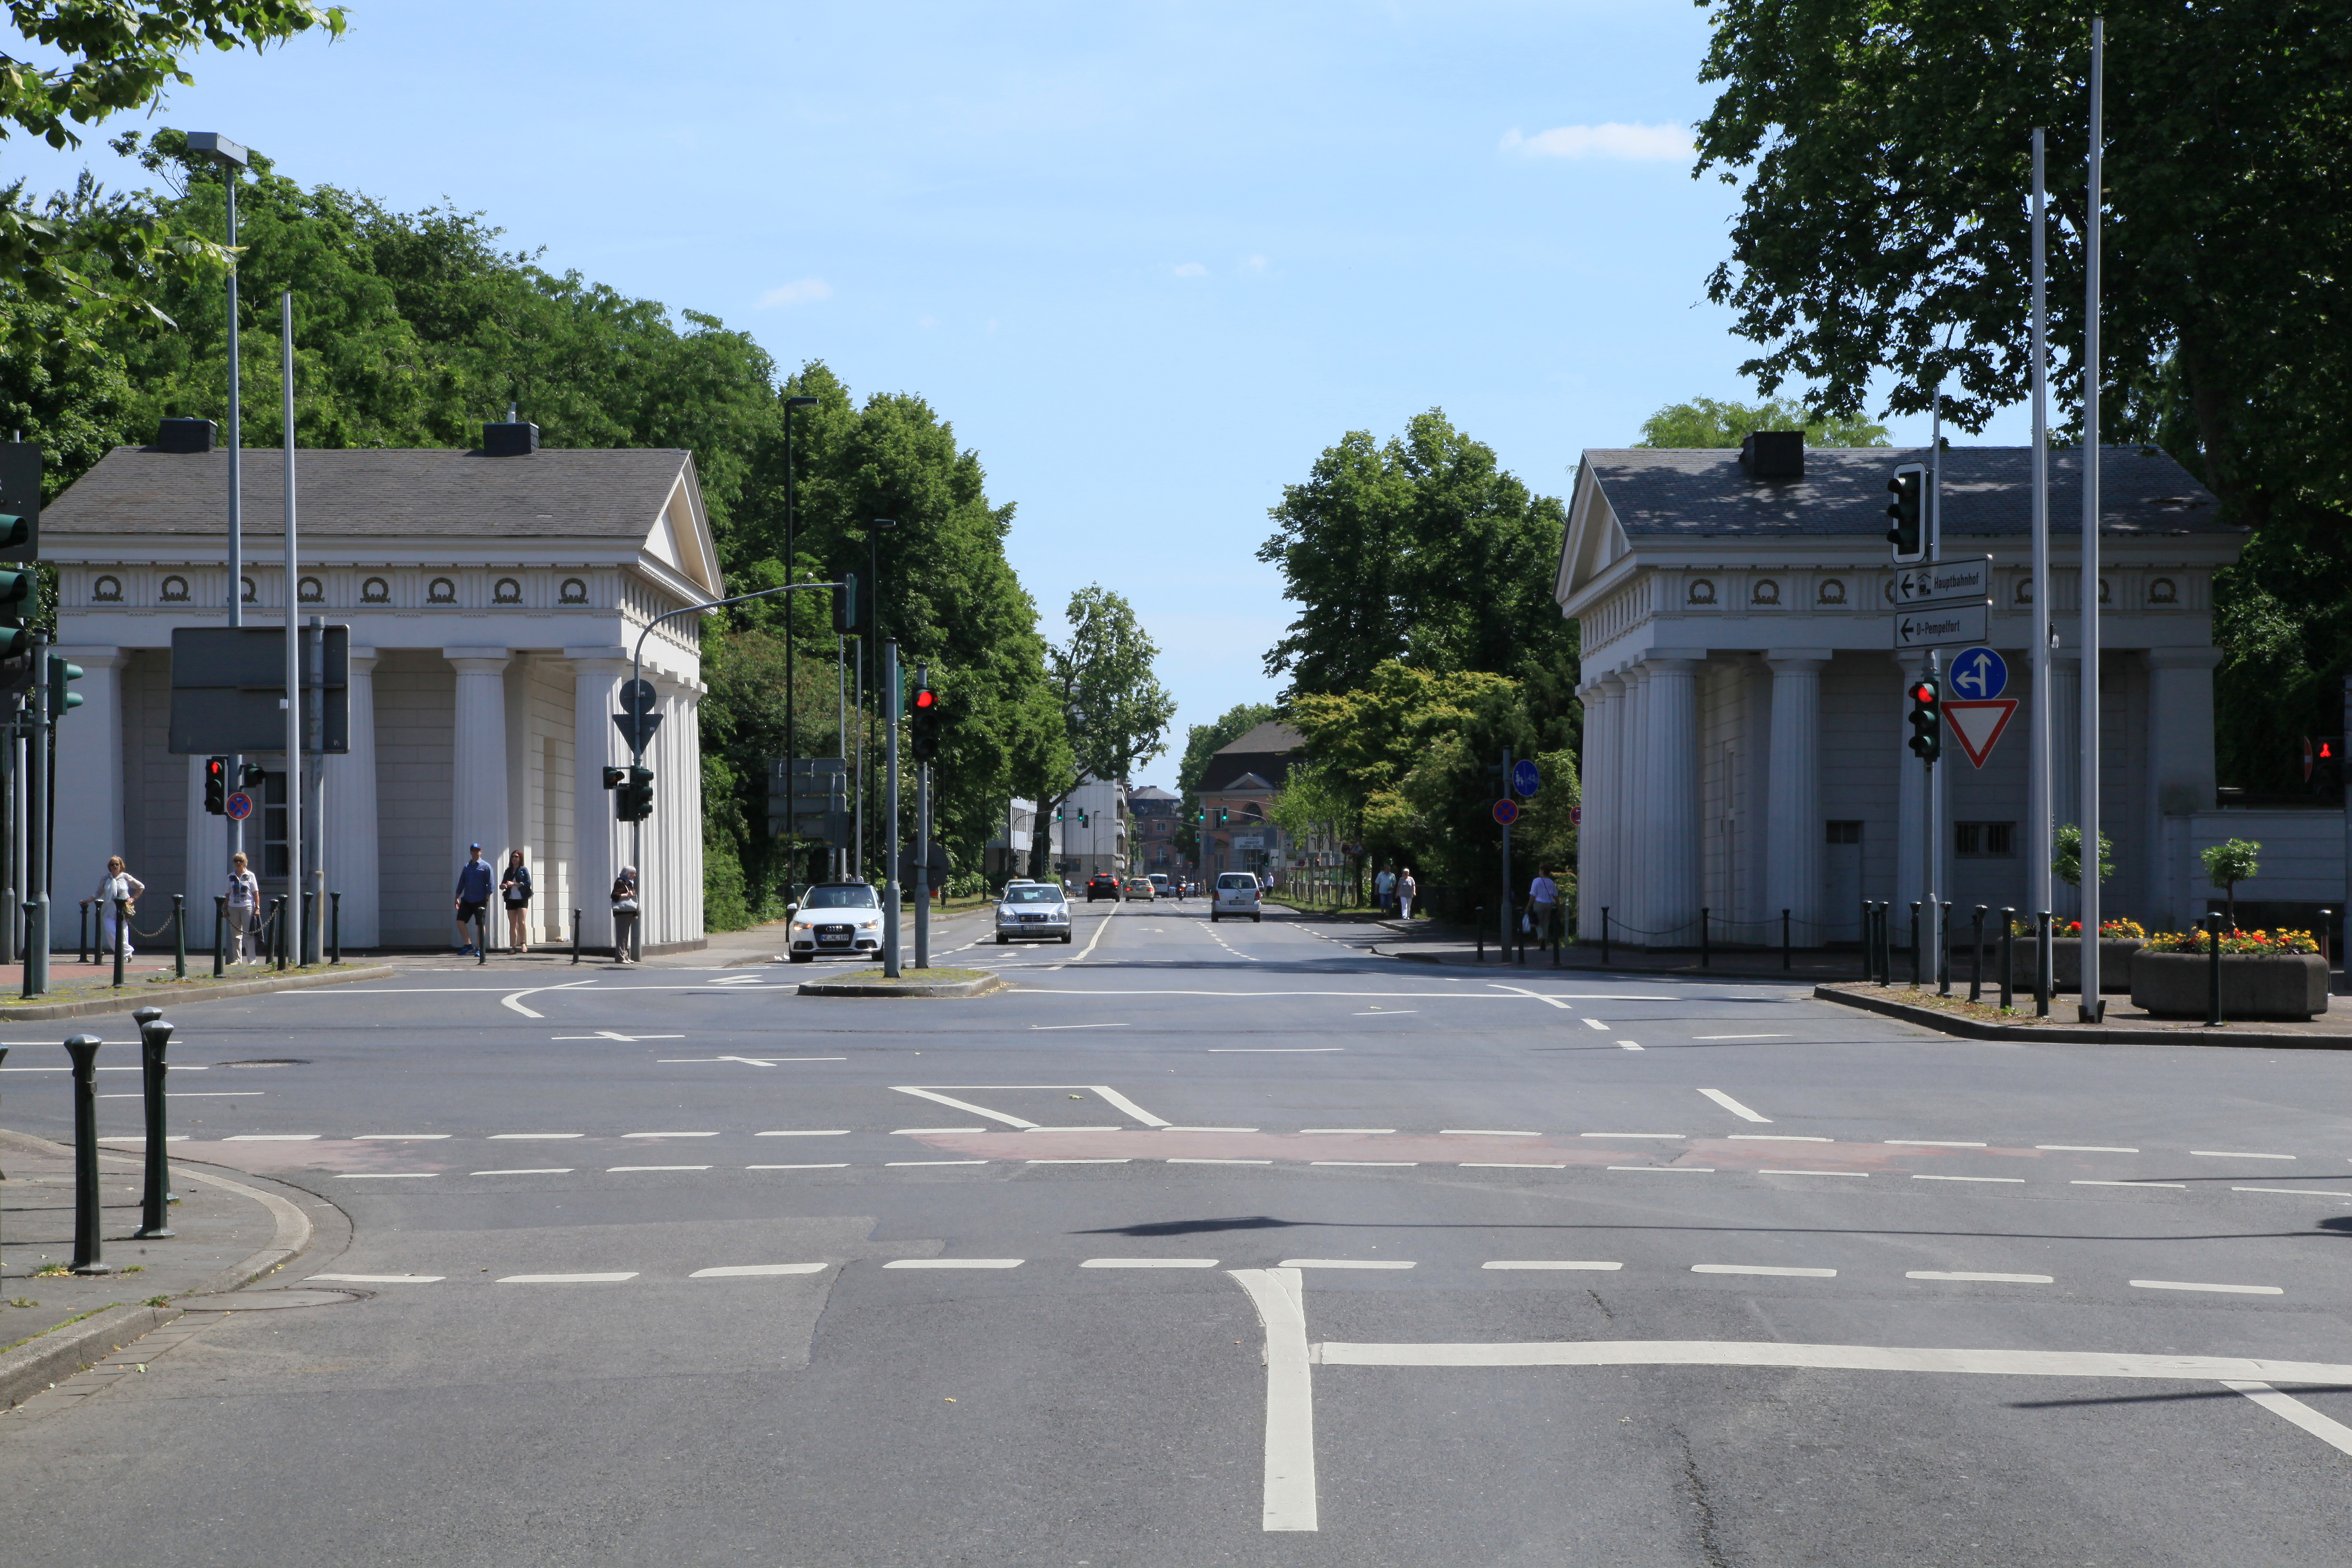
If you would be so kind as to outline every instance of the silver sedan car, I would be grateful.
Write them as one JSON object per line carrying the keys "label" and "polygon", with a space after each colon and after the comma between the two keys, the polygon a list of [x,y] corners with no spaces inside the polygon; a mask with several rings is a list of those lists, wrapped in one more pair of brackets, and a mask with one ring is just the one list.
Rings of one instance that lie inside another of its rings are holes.
{"label": "silver sedan car", "polygon": [[996,909],[997,942],[1006,945],[1017,938],[1055,940],[1065,943],[1072,942],[1072,920],[1066,892],[1057,884],[1034,882],[1015,882],[1005,887]]}

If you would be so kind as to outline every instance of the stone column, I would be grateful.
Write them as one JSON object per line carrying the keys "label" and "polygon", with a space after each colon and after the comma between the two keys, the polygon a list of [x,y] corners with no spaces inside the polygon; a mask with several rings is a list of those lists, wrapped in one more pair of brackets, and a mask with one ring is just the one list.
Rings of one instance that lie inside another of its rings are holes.
{"label": "stone column", "polygon": [[1700,651],[1656,650],[1643,657],[1649,713],[1646,740],[1649,832],[1643,846],[1649,893],[1643,926],[1656,934],[1644,939],[1652,945],[1696,945],[1696,921],[1702,900],[1700,844],[1702,837],[1697,759],[1696,673],[1706,660]]}
{"label": "stone column", "polygon": [[325,867],[329,892],[341,894],[341,942],[349,949],[373,948],[381,942],[378,797],[373,675],[379,658],[375,648],[351,648],[348,688],[350,752],[326,758],[327,831]]}
{"label": "stone column", "polygon": [[[52,947],[75,941],[78,902],[94,892],[110,856],[124,852],[124,721],[121,676],[130,654],[117,647],[58,646],[52,653],[82,668],[85,676],[69,688],[83,698],[83,705],[58,718],[52,736],[57,749],[56,844],[50,893]],[[138,923],[153,925],[152,906],[142,911]],[[168,909],[168,889],[157,889],[163,908]]]}
{"label": "stone column", "polygon": [[[1612,796],[1622,806],[1614,817],[1611,860],[1616,870],[1613,888],[1616,922],[1636,930],[1647,927],[1648,867],[1641,849],[1650,830],[1647,741],[1650,700],[1648,670],[1637,664],[1622,671],[1624,712],[1618,728],[1619,742]],[[1628,941],[1646,940],[1634,935]]]}
{"label": "stone column", "polygon": [[1600,908],[1613,904],[1613,872],[1610,853],[1613,831],[1611,822],[1610,784],[1613,775],[1615,744],[1612,731],[1622,713],[1622,683],[1612,677],[1604,677],[1588,683],[1583,689],[1585,718],[1581,779],[1583,820],[1579,836],[1578,900],[1577,915],[1580,933],[1597,938]]}
{"label": "stone column", "polygon": [[2176,829],[2175,819],[2215,808],[2214,715],[2212,673],[2222,657],[2218,648],[2205,647],[2150,648],[2143,654],[2148,671],[2146,840],[2151,860],[2145,881],[2149,892],[2152,917],[2170,930],[2183,929],[2201,909],[2206,889],[2200,869],[2189,859],[2188,835]]}
{"label": "stone column", "polygon": [[[628,750],[611,717],[619,711],[618,689],[630,678],[632,667],[625,647],[566,648],[575,679],[574,903],[583,910],[581,940],[583,948],[610,950],[614,936],[608,895],[619,867],[630,859],[629,825],[615,822],[613,795],[603,788],[603,769],[629,764]],[[664,782],[656,778],[656,800]]]}
{"label": "stone column", "polygon": [[[2081,690],[2081,660],[2078,655],[2053,653],[2050,662],[2052,752],[2053,831],[2080,822]],[[2053,878],[2053,919],[2062,923],[2080,917],[2080,889]]]}
{"label": "stone column", "polygon": [[455,670],[452,822],[454,865],[465,865],[471,844],[480,844],[485,860],[495,867],[502,862],[509,837],[505,670],[512,656],[509,648],[452,647],[442,650]]}
{"label": "stone column", "polygon": [[1772,673],[1771,712],[1767,784],[1767,920],[1777,924],[1781,909],[1789,910],[1793,925],[1792,939],[1805,946],[1824,941],[1822,901],[1824,821],[1821,801],[1821,673],[1831,662],[1831,649],[1770,649],[1765,658]]}

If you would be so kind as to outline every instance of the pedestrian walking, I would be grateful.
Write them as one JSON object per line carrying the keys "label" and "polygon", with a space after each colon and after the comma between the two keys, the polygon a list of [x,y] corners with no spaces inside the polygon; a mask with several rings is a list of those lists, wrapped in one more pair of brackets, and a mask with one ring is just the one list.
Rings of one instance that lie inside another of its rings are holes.
{"label": "pedestrian walking", "polygon": [[[484,861],[480,844],[471,845],[467,863],[461,867],[457,882],[455,902],[458,938],[457,952],[461,956],[482,956],[480,949],[487,942],[485,913],[493,888],[492,868]],[[466,930],[470,921],[474,929],[474,941],[468,942]]]}
{"label": "pedestrian walking", "polygon": [[1397,882],[1396,889],[1399,904],[1399,919],[1409,921],[1412,917],[1412,907],[1417,896],[1418,886],[1409,867],[1402,869]]}
{"label": "pedestrian walking", "polygon": [[1529,909],[1533,934],[1539,951],[1548,944],[1557,948],[1558,937],[1555,923],[1558,910],[1559,890],[1549,868],[1541,868],[1529,886]]}
{"label": "pedestrian walking", "polygon": [[528,931],[529,911],[533,891],[531,873],[525,862],[524,851],[520,847],[512,849],[500,888],[508,917],[509,952],[527,953],[529,950]]}
{"label": "pedestrian walking", "polygon": [[639,915],[639,904],[636,871],[633,866],[623,866],[612,887],[611,902],[614,937],[614,952],[615,963],[627,963]]}
{"label": "pedestrian walking", "polygon": [[1392,868],[1383,866],[1375,878],[1376,902],[1383,915],[1392,911],[1395,889],[1398,879]]}
{"label": "pedestrian walking", "polygon": [[227,963],[233,964],[244,962],[245,942],[257,918],[260,895],[257,879],[250,870],[247,855],[238,851],[233,856],[226,909]]}
{"label": "pedestrian walking", "polygon": [[131,945],[127,920],[117,918],[135,912],[135,900],[144,892],[144,884],[127,871],[126,862],[120,855],[110,857],[95,896],[100,904],[101,942],[103,952],[111,956],[119,951],[126,960],[136,951]]}

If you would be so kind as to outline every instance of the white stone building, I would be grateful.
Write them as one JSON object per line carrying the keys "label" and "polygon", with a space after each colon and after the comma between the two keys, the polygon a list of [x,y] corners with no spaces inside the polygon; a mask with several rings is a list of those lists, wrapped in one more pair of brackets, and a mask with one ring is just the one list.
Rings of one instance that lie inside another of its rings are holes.
{"label": "white stone building", "polygon": [[[1581,631],[1584,765],[1580,930],[1597,936],[1603,905],[1623,941],[1691,946],[1703,907],[1717,940],[1779,942],[1780,911],[1790,910],[1798,944],[1855,938],[1863,900],[1892,900],[1904,913],[1924,887],[1926,791],[1907,742],[1906,684],[1923,658],[1893,654],[1886,481],[1898,463],[1928,460],[1925,450],[1807,448],[1793,477],[1759,477],[1736,450],[1588,450],[1575,484],[1554,596]],[[2214,808],[2212,574],[2236,559],[2244,533],[2218,522],[2214,500],[2171,459],[2148,448],[2106,448],[2101,467],[2102,821],[2116,849],[2105,912],[2176,927],[2205,907],[2192,845],[2208,839]],[[2056,821],[2079,821],[2080,452],[2052,454],[2052,582],[2045,596],[2031,580],[2031,449],[1959,447],[1943,454],[1943,556],[1993,556],[1991,637],[2021,708],[1981,770],[1946,736],[1942,884],[1953,904],[2025,907],[2031,703],[2031,639],[2047,624],[2058,637],[2052,691]]]}
{"label": "white stone building", "polygon": [[[341,892],[342,942],[355,948],[450,945],[456,872],[475,841],[496,864],[521,847],[537,877],[532,941],[570,942],[573,908],[583,909],[583,945],[610,947],[610,882],[634,852],[631,825],[616,823],[602,769],[630,761],[612,716],[641,631],[655,616],[720,595],[720,574],[689,453],[654,449],[485,451],[340,449],[299,452],[298,607],[351,627],[351,751],[327,759],[323,857],[329,889]],[[226,885],[227,824],[204,811],[203,758],[167,752],[173,628],[226,625],[227,454],[117,447],[43,511],[43,555],[59,568],[58,652],[84,668],[83,705],[59,722],[56,940],[73,942],[73,902],[93,888],[108,854],[121,852],[150,889],[142,923],[175,892],[189,893],[192,945],[209,944],[211,900]],[[657,688],[663,721],[646,755],[656,774],[654,816],[640,826],[645,947],[698,945],[703,938],[698,616],[667,620],[644,641],[644,677]],[[242,454],[245,624],[284,625],[282,453],[251,448]],[[247,854],[265,869],[265,813],[245,827]],[[283,754],[251,759],[283,777]]]}

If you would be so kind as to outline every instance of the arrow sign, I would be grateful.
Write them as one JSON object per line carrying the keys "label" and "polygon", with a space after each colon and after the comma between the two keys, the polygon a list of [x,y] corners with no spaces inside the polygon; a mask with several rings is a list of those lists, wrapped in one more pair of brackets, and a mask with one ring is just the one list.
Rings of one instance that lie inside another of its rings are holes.
{"label": "arrow sign", "polygon": [[1981,769],[2020,703],[2020,700],[2007,698],[1982,700],[1946,700],[1942,705],[1945,722],[1976,768]]}
{"label": "arrow sign", "polygon": [[1956,605],[1927,610],[1898,610],[1894,618],[1894,647],[1899,650],[1984,642],[1989,634],[1989,604],[1981,602],[1970,605]]}
{"label": "arrow sign", "polygon": [[1909,607],[1990,599],[1990,556],[1933,563],[1908,568],[1897,574],[1892,593],[1898,607]]}
{"label": "arrow sign", "polygon": [[1951,658],[1947,683],[1955,693],[1966,699],[1988,700],[2000,697],[2005,690],[2008,676],[2005,660],[1992,649],[1979,647],[1969,648]]}

